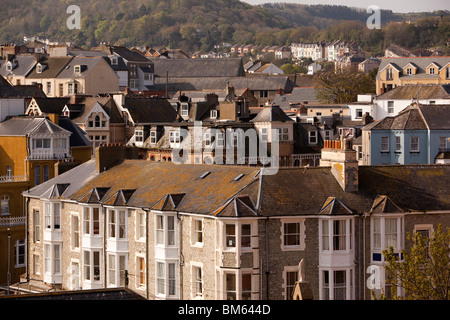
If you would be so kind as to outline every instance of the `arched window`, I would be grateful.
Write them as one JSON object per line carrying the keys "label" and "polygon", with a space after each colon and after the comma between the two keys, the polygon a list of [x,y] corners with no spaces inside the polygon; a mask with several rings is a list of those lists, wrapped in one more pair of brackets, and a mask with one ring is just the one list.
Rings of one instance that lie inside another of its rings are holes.
{"label": "arched window", "polygon": [[95,115],[95,127],[100,127],[100,118],[98,114],[96,117]]}
{"label": "arched window", "polygon": [[9,196],[5,195],[2,195],[1,198],[1,215],[9,215],[10,213],[10,200]]}

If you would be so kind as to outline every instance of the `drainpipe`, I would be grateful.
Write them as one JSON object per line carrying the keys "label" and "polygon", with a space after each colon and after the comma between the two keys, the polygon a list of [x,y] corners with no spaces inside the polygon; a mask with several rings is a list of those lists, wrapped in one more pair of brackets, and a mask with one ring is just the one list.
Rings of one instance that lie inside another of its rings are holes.
{"label": "drainpipe", "polygon": [[[107,219],[106,208],[104,208],[102,204],[101,207],[101,211],[103,214],[103,227],[104,231],[103,236],[103,253],[104,273],[104,288],[107,288],[107,255],[106,251],[107,233],[107,226],[108,222]],[[92,213],[92,220],[93,218],[93,211]],[[100,214],[100,209],[99,211],[99,216]],[[100,220],[100,215],[99,218]]]}
{"label": "drainpipe", "polygon": [[268,225],[269,217],[267,217],[265,221],[265,247],[266,267],[266,299],[269,300],[270,300],[269,295],[269,276],[270,272],[269,263],[269,244],[268,229]]}
{"label": "drainpipe", "polygon": [[149,223],[149,216],[150,209],[143,209],[146,215],[145,219],[146,221],[146,228],[145,232],[146,236],[146,254],[145,252],[146,258],[145,258],[146,263],[145,265],[146,271],[145,269],[146,277],[146,298],[148,301],[149,297],[149,275],[147,271],[148,269],[149,248],[149,231],[148,233],[149,227],[148,229]]}
{"label": "drainpipe", "polygon": [[365,230],[366,219],[366,215],[364,213],[363,218],[363,260],[362,264],[363,268],[361,275],[362,275],[362,280],[363,296],[363,300],[366,300],[366,292],[364,284],[365,284],[364,280],[365,278],[365,274],[366,266],[365,268],[366,260],[365,256],[366,250],[366,246],[365,241],[366,237]]}
{"label": "drainpipe", "polygon": [[183,274],[184,258],[182,248],[183,250],[182,243],[182,238],[183,240],[182,233],[182,221],[181,216],[180,216],[178,211],[176,211],[177,217],[178,222],[179,220],[179,230],[178,234],[179,242],[179,272],[180,276],[179,287],[180,292],[179,299],[183,301]]}
{"label": "drainpipe", "polygon": [[[30,199],[28,196],[26,202],[26,207],[24,208],[25,214],[24,212],[25,219],[25,223],[26,231],[25,236],[26,234],[26,248],[28,248],[30,247],[29,242],[29,225],[28,221],[29,217],[29,205]],[[29,275],[29,265],[28,252],[27,250],[26,259],[26,283],[29,283],[30,278]],[[25,197],[23,197],[23,201],[25,202]]]}

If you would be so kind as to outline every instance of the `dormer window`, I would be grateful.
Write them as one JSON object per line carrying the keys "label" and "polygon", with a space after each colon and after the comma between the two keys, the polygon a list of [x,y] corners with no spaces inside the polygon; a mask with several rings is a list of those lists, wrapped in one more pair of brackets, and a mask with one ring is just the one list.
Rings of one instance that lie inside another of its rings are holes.
{"label": "dormer window", "polygon": [[413,74],[412,73],[412,69],[411,68],[407,68],[406,70],[406,74],[409,75]]}
{"label": "dormer window", "polygon": [[118,64],[118,60],[117,57],[111,57],[111,65],[117,65]]}
{"label": "dormer window", "polygon": [[435,68],[433,67],[432,66],[429,70],[429,74],[434,75],[435,73]]}
{"label": "dormer window", "polygon": [[6,64],[6,70],[9,72],[13,71],[12,70],[12,64],[9,60]]}
{"label": "dormer window", "polygon": [[188,117],[189,113],[189,108],[188,104],[184,103],[181,106],[181,116],[184,117]]}
{"label": "dormer window", "polygon": [[43,69],[43,67],[39,62],[36,66],[36,72],[38,73],[42,73]]}
{"label": "dormer window", "polygon": [[212,119],[216,119],[218,114],[218,111],[216,110],[211,110],[210,113],[210,118]]}
{"label": "dormer window", "polygon": [[77,73],[81,73],[81,66],[80,65],[76,65],[75,67],[74,65],[74,72]]}
{"label": "dormer window", "polygon": [[157,141],[157,132],[155,131],[150,131],[150,142],[151,144],[155,144]]}

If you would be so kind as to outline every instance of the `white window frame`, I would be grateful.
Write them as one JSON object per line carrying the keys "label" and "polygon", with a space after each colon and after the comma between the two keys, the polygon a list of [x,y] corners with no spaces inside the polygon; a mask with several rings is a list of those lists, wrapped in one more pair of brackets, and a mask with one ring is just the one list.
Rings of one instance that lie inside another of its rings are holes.
{"label": "white window frame", "polygon": [[204,243],[204,230],[203,232],[204,226],[204,220],[200,218],[192,218],[192,226],[191,230],[192,234],[192,238],[191,245],[197,247],[203,247]]}
{"label": "white window frame", "polygon": [[393,114],[395,112],[394,105],[394,101],[387,101],[387,110],[388,114]]}
{"label": "white window frame", "polygon": [[263,128],[262,127],[260,131],[261,133],[261,141],[264,142],[268,142],[268,128],[264,127]]}
{"label": "white window frame", "polygon": [[[52,276],[57,275],[62,275],[62,243],[44,243],[44,248],[43,252],[44,256],[44,274]],[[55,256],[55,251],[56,253],[58,249],[58,256]]]}
{"label": "white window frame", "polygon": [[[355,233],[354,218],[352,217],[343,217],[341,218],[325,218],[319,219],[319,231],[320,237],[319,244],[320,252],[335,253],[348,253],[352,251],[354,247],[354,231]],[[336,228],[336,222],[340,223],[338,224],[344,223],[345,229],[345,234],[335,234]],[[339,242],[340,245],[345,244],[343,248],[338,248],[336,247]],[[336,239],[341,239],[344,238],[344,242],[340,241],[336,243]]]}
{"label": "white window frame", "polygon": [[[284,251],[288,251],[305,250],[305,220],[303,219],[294,218],[290,219],[286,218],[287,219],[282,219],[280,220],[281,224],[281,228],[280,232],[281,236],[281,250]],[[298,224],[299,228],[299,230],[298,234],[299,244],[293,245],[285,244],[285,240],[287,235],[285,233],[285,225],[287,224]]]}
{"label": "white window frame", "polygon": [[[147,286],[147,262],[144,256],[139,254],[136,254],[136,281],[135,281],[137,290],[138,289],[145,289]],[[143,270],[141,267],[141,262],[143,262]]]}
{"label": "white window frame", "polygon": [[45,230],[55,231],[53,230],[61,230],[61,218],[62,220],[61,214],[62,206],[60,202],[50,201],[44,201],[44,220],[45,226],[44,224]]}
{"label": "white window frame", "polygon": [[[336,300],[335,297],[336,289],[340,288],[345,290],[345,297],[343,300],[354,300],[355,280],[355,272],[353,267],[345,267],[341,268],[319,268],[319,300]],[[336,283],[335,278],[337,272],[344,272],[345,278],[345,285],[340,287],[335,287]],[[325,284],[325,272],[329,273],[328,274],[328,285]]]}
{"label": "white window frame", "polygon": [[157,298],[164,299],[177,299],[178,295],[178,280],[177,276],[178,272],[178,266],[176,261],[160,260],[155,260],[155,282],[156,280],[155,289],[155,294]]}
{"label": "white window frame", "polygon": [[144,211],[137,211],[135,217],[136,215],[136,223],[135,221],[136,227],[136,241],[145,242],[146,236],[146,229],[147,224],[146,217],[146,212]]}
{"label": "white window frame", "polygon": [[318,143],[317,135],[317,131],[309,131],[308,134],[308,140],[309,144],[313,144],[314,145]]}
{"label": "white window frame", "polygon": [[395,152],[401,152],[401,137],[399,136],[395,136]]}
{"label": "white window frame", "polygon": [[380,141],[380,151],[384,153],[385,152],[389,152],[389,143],[390,141],[389,136],[381,136]]}
{"label": "white window frame", "polygon": [[203,300],[204,298],[204,272],[203,263],[196,262],[192,262],[190,263],[191,267],[191,298],[197,300]]}
{"label": "white window frame", "polygon": [[[387,241],[386,226],[386,219],[396,219],[396,242],[395,247],[393,247],[395,253],[399,253],[404,247],[404,242],[403,238],[404,232],[404,222],[403,215],[385,215],[387,214],[380,215],[372,215],[370,223],[371,241],[371,261],[376,262],[380,262],[384,261],[382,251],[388,249]],[[377,261],[373,260],[373,254],[381,254],[381,261]]]}
{"label": "white window frame", "polygon": [[156,144],[157,142],[157,132],[155,130],[151,130],[153,131],[150,131],[150,143],[152,144]]}
{"label": "white window frame", "polygon": [[410,139],[410,152],[413,153],[419,153],[420,151],[420,141],[419,136],[411,136]]}
{"label": "white window frame", "polygon": [[[101,207],[95,206],[83,206],[82,217],[81,221],[82,225],[82,235],[85,236],[102,236],[102,212]],[[97,220],[94,220],[94,214],[96,208],[98,213],[98,223],[96,223]],[[89,213],[88,220],[86,220],[87,216],[86,213]],[[94,228],[98,224],[98,229]]]}
{"label": "white window frame", "polygon": [[70,218],[72,219],[70,220],[71,226],[71,249],[79,251],[81,246],[81,239],[82,235],[81,228],[80,218],[78,213],[71,213]]}
{"label": "white window frame", "polygon": [[40,210],[36,209],[33,209],[33,223],[34,227],[33,232],[34,230],[33,241],[35,243],[40,243],[41,239],[41,233],[40,235],[41,229],[41,225]]}
{"label": "white window frame", "polygon": [[128,227],[128,210],[124,208],[117,209],[109,208],[107,210],[107,239],[123,240],[127,240],[128,234],[127,225]]}
{"label": "white window frame", "polygon": [[[102,268],[102,249],[83,249],[82,257],[83,263],[83,282],[93,284],[99,284],[103,281]],[[98,256],[98,275],[95,274],[94,256],[97,252]],[[86,261],[86,254],[90,255],[89,256],[89,261]],[[88,267],[89,274],[86,272]],[[89,275],[89,278],[86,277]]]}
{"label": "white window frame", "polygon": [[139,129],[136,129],[135,132],[135,141],[141,143],[144,141],[144,134],[143,130]]}
{"label": "white window frame", "polygon": [[[118,254],[120,253],[107,253],[107,287],[125,287],[124,271],[128,269],[127,263],[128,265],[128,254],[124,253]],[[121,268],[121,260],[123,260],[123,265]]]}
{"label": "white window frame", "polygon": [[[173,248],[177,247],[178,236],[177,235],[177,219],[175,214],[168,214],[157,213],[155,216],[155,240],[156,246],[163,247],[168,247]],[[168,229],[170,228],[171,220],[173,223],[173,229]]]}

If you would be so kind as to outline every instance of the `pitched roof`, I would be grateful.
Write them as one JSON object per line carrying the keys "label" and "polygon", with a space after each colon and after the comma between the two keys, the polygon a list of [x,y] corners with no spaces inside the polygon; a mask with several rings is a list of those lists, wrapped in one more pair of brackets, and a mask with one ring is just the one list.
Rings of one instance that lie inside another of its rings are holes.
{"label": "pitched roof", "polygon": [[[380,78],[380,72],[384,69],[390,64],[395,65],[399,70],[403,70],[409,63],[413,63],[418,69],[417,74],[413,75],[401,75],[401,77],[405,77],[416,78],[421,77],[425,72],[427,67],[432,63],[434,63],[440,66],[444,66],[450,62],[450,56],[433,56],[431,57],[398,57],[382,58],[381,62],[377,76],[378,81]],[[426,77],[438,77],[438,74],[434,75],[428,75],[427,73]]]}
{"label": "pitched roof", "polygon": [[[33,55],[15,55],[13,59],[16,61],[16,66],[12,69],[11,74],[15,75],[16,76],[25,76],[29,73],[36,63],[35,56]],[[6,63],[2,63],[0,67],[0,75],[6,77],[10,72],[6,70]]]}
{"label": "pitched roof", "polygon": [[32,133],[41,133],[64,134],[70,134],[72,133],[55,124],[46,118],[38,117],[37,118],[25,116],[19,116],[17,117],[13,117],[0,123],[0,136],[25,136]]}
{"label": "pitched roof", "polygon": [[133,50],[128,49],[127,47],[121,46],[112,46],[110,50],[127,61],[136,62],[151,62],[145,56],[138,52]]}
{"label": "pitched roof", "polygon": [[[57,76],[57,78],[62,79],[71,79],[84,78],[94,69],[97,64],[108,63],[101,57],[75,57],[71,59]],[[81,67],[81,73],[75,73],[74,67],[78,65],[82,66]]]}
{"label": "pitched roof", "polygon": [[285,122],[287,121],[292,122],[293,120],[289,117],[286,114],[279,106],[273,105],[269,105],[271,106],[266,106],[249,122],[271,122],[276,121],[281,122]]}
{"label": "pitched roof", "polygon": [[35,97],[34,99],[37,104],[39,107],[40,111],[44,114],[61,114],[64,107],[68,102],[69,104],[70,98],[68,97]]}
{"label": "pitched roof", "polygon": [[125,102],[123,107],[128,111],[132,118],[135,123],[167,122],[172,122],[176,120],[178,114],[172,106],[166,99],[160,98],[140,98],[126,97]]}
{"label": "pitched roof", "polygon": [[26,78],[32,79],[49,78],[56,78],[61,71],[63,71],[66,66],[73,58],[71,57],[50,57],[38,62],[45,66],[41,73],[37,73],[36,68],[36,64],[32,70]]}
{"label": "pitched roof", "polygon": [[363,129],[366,130],[443,130],[450,130],[450,104],[448,105],[411,105],[401,111],[398,115],[391,117],[387,117],[382,120],[370,124]]}
{"label": "pitched roof", "polygon": [[403,100],[422,99],[450,99],[450,84],[434,84],[414,85],[410,84],[412,85],[399,86],[395,88],[377,96],[377,100],[386,100],[399,99]]}
{"label": "pitched roof", "polygon": [[199,77],[244,77],[245,73],[241,58],[207,59],[187,59],[183,58],[181,59],[153,59],[155,76],[156,74],[162,79],[166,79],[167,71],[169,79],[176,78]]}
{"label": "pitched roof", "polygon": [[[121,190],[136,190],[128,195],[127,206],[203,214],[231,217],[254,216],[277,216],[327,214],[357,214],[373,212],[388,212],[444,210],[450,210],[450,198],[447,186],[450,173],[450,165],[359,166],[359,190],[354,192],[344,192],[328,167],[304,168],[279,168],[275,175],[261,175],[259,168],[239,166],[230,166],[190,164],[179,165],[166,162],[150,162],[143,160],[127,160],[100,174],[95,174],[95,159],[78,166],[71,170],[23,193],[26,196],[40,197],[56,184],[71,183],[64,192],[63,198],[85,202],[102,203],[119,195]],[[239,180],[234,178],[239,174],[244,174]],[[207,171],[208,175],[201,177]]]}

